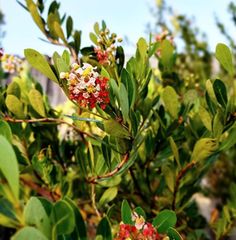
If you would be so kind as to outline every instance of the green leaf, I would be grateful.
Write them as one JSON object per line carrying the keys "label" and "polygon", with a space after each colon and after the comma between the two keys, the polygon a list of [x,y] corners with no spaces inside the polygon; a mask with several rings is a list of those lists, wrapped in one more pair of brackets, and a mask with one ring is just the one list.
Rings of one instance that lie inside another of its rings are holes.
{"label": "green leaf", "polygon": [[208,79],[206,82],[206,89],[209,96],[212,102],[217,103],[217,101],[213,87],[213,85],[211,81],[211,80]]}
{"label": "green leaf", "polygon": [[73,28],[73,20],[71,16],[70,15],[67,19],[66,24],[67,37],[68,39],[71,35]]}
{"label": "green leaf", "polygon": [[66,44],[67,44],[67,42],[62,28],[60,24],[61,23],[59,23],[56,21],[54,21],[53,26],[55,32],[58,37]]}
{"label": "green leaf", "polygon": [[219,138],[221,135],[224,129],[224,121],[223,119],[224,117],[222,112],[218,110],[215,116],[214,115],[213,126],[213,133],[215,138]]}
{"label": "green leaf", "polygon": [[83,177],[87,177],[87,172],[88,160],[86,150],[86,146],[84,145],[79,146],[76,150],[75,153],[75,155],[76,161],[78,165],[80,172],[80,173]]}
{"label": "green leaf", "polygon": [[112,240],[112,234],[110,225],[109,221],[107,217],[104,217],[100,222],[97,229],[96,236],[101,236],[103,240]]}
{"label": "green leaf", "polygon": [[46,117],[45,109],[42,95],[41,94],[38,90],[34,89],[31,89],[28,95],[30,103],[33,108],[40,116],[45,117]]}
{"label": "green leaf", "polygon": [[50,238],[51,234],[51,226],[50,221],[46,212],[40,200],[35,197],[31,197],[24,209],[24,216],[25,222],[27,225],[36,227],[39,230],[48,238]]}
{"label": "green leaf", "polygon": [[136,98],[137,92],[135,81],[130,75],[128,71],[126,69],[122,69],[121,76],[122,83],[124,84],[127,90],[129,103],[130,108],[133,108]]}
{"label": "green leaf", "polygon": [[97,21],[94,25],[94,31],[98,36],[100,34],[99,27],[99,25]]}
{"label": "green leaf", "polygon": [[73,210],[75,215],[75,223],[76,227],[75,231],[77,232],[77,236],[78,235],[80,240],[87,240],[87,236],[86,227],[82,216],[78,208],[74,202],[70,199],[66,197],[65,200],[65,201],[69,203]]}
{"label": "green leaf", "polygon": [[120,86],[119,96],[120,102],[121,111],[123,116],[123,119],[126,121],[128,121],[129,117],[129,103],[128,94],[126,89],[123,83],[121,83]]}
{"label": "green leaf", "polygon": [[179,113],[180,105],[178,98],[179,98],[177,94],[174,89],[173,87],[168,86],[166,87],[165,87],[163,92],[162,94],[162,98],[165,105],[166,109],[170,114],[173,118],[177,118]]}
{"label": "green leaf", "polygon": [[162,171],[164,175],[166,184],[171,192],[173,193],[174,192],[175,182],[175,170],[174,170],[170,167],[166,165],[165,164],[162,168]]}
{"label": "green leaf", "polygon": [[18,164],[15,153],[11,145],[6,138],[0,135],[0,147],[1,145],[0,152],[0,169],[3,175],[6,179],[16,199],[18,199],[19,195],[19,173]]}
{"label": "green leaf", "polygon": [[236,127],[235,127],[231,129],[232,130],[228,132],[228,134],[227,138],[223,141],[222,145],[221,145],[219,150],[222,151],[228,150],[229,149],[235,145],[236,143]]}
{"label": "green leaf", "polygon": [[227,72],[231,75],[235,74],[234,73],[233,57],[231,52],[229,48],[224,44],[223,43],[219,43],[218,45],[217,43],[215,55],[217,59]]}
{"label": "green leaf", "polygon": [[24,54],[27,60],[32,66],[33,67],[39,71],[47,77],[57,83],[58,83],[57,77],[56,76],[52,70],[50,66],[44,56],[40,54],[40,53],[33,49],[25,49],[24,52]]}
{"label": "green leaf", "polygon": [[103,141],[101,147],[102,147],[102,151],[104,159],[106,164],[110,171],[111,169],[111,152],[112,154],[111,150],[111,146],[110,148],[108,139],[107,135],[104,139],[103,137]]}
{"label": "green leaf", "polygon": [[47,240],[49,239],[45,237],[47,236],[45,236],[38,230],[36,228],[27,226],[27,227],[22,228],[22,229],[15,234],[11,239],[14,240],[31,240],[35,239],[40,240]]}
{"label": "green leaf", "polygon": [[12,139],[12,132],[10,127],[8,123],[2,120],[0,120],[0,135],[1,135],[6,138],[10,143]]}
{"label": "green leaf", "polygon": [[74,37],[74,45],[76,53],[78,54],[80,50],[81,44],[81,36],[82,32],[80,31],[78,31],[76,30],[73,37]]}
{"label": "green leaf", "polygon": [[93,33],[91,32],[89,35],[91,41],[96,45],[98,44],[97,40],[97,36]]}
{"label": "green leaf", "polygon": [[192,161],[194,161],[198,162],[204,160],[209,157],[214,153],[215,153],[219,146],[217,139],[211,138],[200,138],[195,144],[191,158]]}
{"label": "green leaf", "polygon": [[54,39],[58,39],[59,36],[58,36],[56,31],[54,25],[55,22],[59,22],[61,20],[58,17],[58,15],[51,12],[48,16],[47,20],[47,24],[50,34]]}
{"label": "green leaf", "polygon": [[110,76],[106,69],[103,67],[102,66],[101,72],[101,76],[103,76],[109,79],[110,79]]}
{"label": "green leaf", "polygon": [[160,46],[161,54],[161,62],[166,70],[171,70],[174,64],[174,48],[172,44],[171,45],[170,41],[165,39],[165,40],[161,42]]}
{"label": "green leaf", "polygon": [[217,79],[216,79],[213,84],[213,87],[216,98],[220,105],[224,108],[226,108],[228,100],[227,95],[227,91],[225,85],[221,80]]}
{"label": "green leaf", "polygon": [[169,140],[172,152],[177,163],[179,167],[181,166],[180,163],[179,153],[178,148],[175,142],[174,143],[174,139],[171,137],[169,137]]}
{"label": "green leaf", "polygon": [[70,54],[67,50],[64,50],[62,56],[62,58],[67,66],[68,66],[68,70],[69,69],[70,63],[70,57],[71,59]]}
{"label": "green leaf", "polygon": [[111,201],[116,197],[118,192],[118,188],[116,187],[112,187],[110,188],[109,188],[104,192],[99,201],[99,205],[102,206]]}
{"label": "green leaf", "polygon": [[53,228],[52,230],[54,238],[55,240],[58,235],[59,235],[72,233],[75,227],[75,217],[74,212],[72,208],[69,203],[64,200],[59,200],[61,201],[56,202],[52,210],[51,216],[51,220],[53,224]]}
{"label": "green leaf", "polygon": [[183,240],[183,239],[179,233],[174,228],[170,227],[167,232],[168,237],[169,235],[170,240]]}
{"label": "green leaf", "polygon": [[158,233],[167,233],[167,231],[170,227],[174,227],[177,221],[176,215],[174,211],[168,210],[163,210],[154,218],[153,223],[152,221],[153,226],[157,228]]}
{"label": "green leaf", "polygon": [[15,96],[13,95],[7,95],[6,100],[6,102],[5,102],[8,109],[18,118],[24,119],[22,118],[26,117],[24,115],[24,111],[22,102]]}
{"label": "green leaf", "polygon": [[140,38],[138,41],[137,45],[137,49],[142,59],[144,60],[147,54],[148,46],[146,40],[144,38]]}
{"label": "green leaf", "polygon": [[212,118],[208,111],[202,106],[200,106],[199,111],[199,115],[202,122],[206,128],[210,131],[212,131]]}
{"label": "green leaf", "polygon": [[121,207],[121,215],[122,221],[124,224],[128,224],[133,225],[132,216],[132,211],[127,200],[123,200]]}
{"label": "green leaf", "polygon": [[37,7],[37,5],[31,0],[26,0],[27,7],[30,12],[32,17],[34,21],[41,31],[45,34],[45,27],[42,19],[40,15],[39,14]]}
{"label": "green leaf", "polygon": [[140,216],[141,216],[145,219],[146,219],[146,215],[144,210],[140,207],[136,207],[134,210],[134,212],[135,212]]}
{"label": "green leaf", "polygon": [[21,96],[21,90],[19,84],[16,82],[14,81],[10,83],[7,88],[7,95],[13,95],[17,97],[19,100]]}
{"label": "green leaf", "polygon": [[57,68],[59,73],[64,72],[69,72],[69,65],[67,65],[63,58],[59,57],[61,58],[57,58],[56,61]]}
{"label": "green leaf", "polygon": [[129,134],[128,130],[127,130],[120,124],[116,121],[112,119],[108,119],[110,120],[105,120],[103,121],[104,127],[105,132],[110,135],[116,137],[122,138],[126,138],[128,139],[130,138],[130,134]]}

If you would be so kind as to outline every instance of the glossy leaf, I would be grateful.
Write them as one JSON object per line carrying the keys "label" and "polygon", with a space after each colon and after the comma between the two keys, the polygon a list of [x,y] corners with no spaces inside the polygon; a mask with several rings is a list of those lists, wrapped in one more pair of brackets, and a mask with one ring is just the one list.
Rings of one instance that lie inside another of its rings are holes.
{"label": "glossy leaf", "polygon": [[217,59],[227,72],[229,72],[229,74],[233,75],[234,73],[233,57],[231,52],[229,48],[224,44],[223,43],[219,43],[218,45],[217,43],[215,55]]}
{"label": "glossy leaf", "polygon": [[73,20],[71,16],[70,15],[67,19],[66,24],[67,37],[68,39],[71,35],[73,28]]}
{"label": "glossy leaf", "polygon": [[80,31],[78,31],[76,30],[73,37],[74,37],[74,45],[76,53],[78,54],[80,50],[81,44],[81,36],[82,32]]}
{"label": "glossy leaf", "polygon": [[227,133],[229,133],[227,137],[223,142],[220,147],[221,152],[222,151],[224,150],[224,151],[229,149],[235,145],[236,143],[236,127],[235,127],[231,129],[232,130]]}
{"label": "glossy leaf", "polygon": [[48,238],[50,238],[51,234],[51,224],[48,216],[40,200],[35,197],[31,197],[24,209],[24,216],[25,222],[27,225],[36,227],[39,230]]}
{"label": "glossy leaf", "polygon": [[165,106],[167,110],[173,118],[177,118],[178,117],[178,113],[180,108],[180,104],[178,99],[178,95],[177,94],[173,88],[169,86],[167,86],[164,90],[162,96],[162,98],[164,102]]}
{"label": "glossy leaf", "polygon": [[18,199],[19,195],[19,171],[18,164],[15,153],[11,145],[6,138],[1,135],[0,136],[0,147],[1,145],[0,152],[0,169],[3,175],[6,179],[16,199]]}
{"label": "glossy leaf", "polygon": [[122,222],[125,224],[131,224],[131,225],[133,224],[132,217],[132,211],[127,200],[123,200],[121,207],[121,214]]}
{"label": "glossy leaf", "polygon": [[72,208],[69,203],[68,204],[65,200],[61,200],[57,202],[56,202],[52,210],[51,217],[52,222],[53,224],[53,228],[52,230],[54,238],[57,236],[64,234],[68,234],[72,233],[75,227],[75,217],[74,212]]}
{"label": "glossy leaf", "polygon": [[175,142],[174,143],[174,139],[171,137],[170,136],[169,140],[172,152],[177,163],[180,168],[181,164],[180,166],[180,160],[178,148]]}
{"label": "glossy leaf", "polygon": [[50,79],[57,83],[58,81],[56,76],[52,70],[50,66],[44,56],[40,54],[40,53],[33,49],[25,49],[24,52],[25,56],[27,60],[32,66],[33,67],[46,76]]}
{"label": "glossy leaf", "polygon": [[128,94],[126,89],[123,83],[121,83],[119,93],[120,105],[123,117],[125,121],[127,121],[129,117],[129,103]]}
{"label": "glossy leaf", "polygon": [[91,41],[92,41],[96,46],[98,42],[97,41],[97,36],[93,33],[91,32],[89,35]]}
{"label": "glossy leaf", "polygon": [[224,129],[224,125],[223,118],[224,117],[222,112],[221,111],[217,111],[216,115],[214,116],[213,125],[213,129],[214,137],[219,138],[221,135]]}
{"label": "glossy leaf", "polygon": [[217,139],[211,138],[200,138],[195,144],[191,158],[192,161],[194,161],[198,162],[204,160],[209,157],[214,153],[215,153],[219,146]]}
{"label": "glossy leaf", "polygon": [[146,219],[146,214],[144,210],[140,207],[136,207],[134,210],[134,212],[138,214],[138,215],[144,217],[142,218]]}
{"label": "glossy leaf", "polygon": [[136,85],[134,79],[132,78],[131,77],[129,73],[126,69],[123,69],[121,73],[121,79],[123,83],[126,88],[128,94],[129,106],[131,108],[133,108],[136,98],[137,92]]}
{"label": "glossy leaf", "polygon": [[219,103],[222,107],[226,108],[228,100],[227,95],[227,91],[225,85],[221,80],[217,79],[216,79],[213,84],[213,87],[216,98]]}
{"label": "glossy leaf", "polygon": [[45,33],[45,27],[42,19],[40,15],[39,14],[37,7],[37,5],[31,0],[26,0],[27,7],[30,12],[33,19],[36,24],[43,33]]}
{"label": "glossy leaf", "polygon": [[174,228],[170,227],[167,232],[168,237],[169,235],[170,240],[183,240],[183,239],[179,233]]}
{"label": "glossy leaf", "polygon": [[138,41],[137,46],[138,51],[142,59],[146,59],[145,58],[147,54],[147,52],[148,46],[146,40],[144,38],[140,38]]}
{"label": "glossy leaf", "polygon": [[102,206],[109,202],[110,202],[116,197],[118,192],[118,188],[116,187],[113,187],[109,188],[104,192],[99,201],[99,205]]}
{"label": "glossy leaf", "polygon": [[40,116],[45,117],[46,117],[46,114],[44,105],[43,98],[41,94],[38,90],[34,89],[31,89],[28,95],[30,103],[33,108]]}
{"label": "glossy leaf", "polygon": [[202,106],[200,106],[199,111],[199,115],[202,122],[206,128],[210,131],[212,131],[212,118],[208,111]]}
{"label": "glossy leaf", "polygon": [[161,62],[166,70],[171,70],[174,64],[174,48],[172,44],[171,45],[170,41],[165,39],[160,45],[160,50],[161,58],[160,56]]}
{"label": "glossy leaf", "polygon": [[14,240],[30,240],[34,239],[41,240],[48,240],[48,238],[40,232],[40,231],[33,227],[27,226],[23,228],[16,233],[11,239]]}
{"label": "glossy leaf", "polygon": [[103,240],[112,240],[112,234],[110,225],[109,221],[107,217],[104,217],[100,222],[98,226],[96,236],[101,236]]}
{"label": "glossy leaf", "polygon": [[168,210],[164,210],[157,214],[157,215],[154,219],[152,223],[157,229],[158,233],[167,233],[167,231],[170,227],[174,227],[177,221],[176,215],[174,211]]}
{"label": "glossy leaf", "polygon": [[21,96],[21,90],[19,84],[16,82],[14,81],[12,82],[8,85],[7,92],[8,95],[13,95],[17,97],[19,100]]}
{"label": "glossy leaf", "polygon": [[128,139],[130,138],[130,134],[129,134],[128,130],[127,130],[120,124],[116,121],[112,119],[108,120],[105,120],[103,121],[104,127],[105,132],[110,135],[116,137],[122,138],[126,138]]}
{"label": "glossy leaf", "polygon": [[83,218],[78,208],[74,202],[70,199],[69,198],[65,198],[66,202],[69,203],[74,212],[75,218],[75,222],[76,228],[75,230],[77,234],[78,235],[80,240],[87,240],[87,237],[86,226],[84,222]]}
{"label": "glossy leaf", "polygon": [[111,148],[109,145],[108,137],[105,137],[103,140],[101,147],[102,147],[102,151],[105,162],[108,168],[111,170],[111,162],[112,158],[111,160],[112,155]]}
{"label": "glossy leaf", "polygon": [[62,28],[59,22],[55,21],[54,20],[53,27],[55,32],[58,37],[66,44],[67,44],[67,42]]}
{"label": "glossy leaf", "polygon": [[24,114],[23,104],[22,103],[16,96],[12,95],[7,95],[6,100],[6,105],[9,110],[18,118],[23,119],[25,117]]}
{"label": "glossy leaf", "polygon": [[12,139],[12,132],[10,127],[8,123],[3,120],[0,120],[0,135],[1,135],[6,138],[10,143]]}

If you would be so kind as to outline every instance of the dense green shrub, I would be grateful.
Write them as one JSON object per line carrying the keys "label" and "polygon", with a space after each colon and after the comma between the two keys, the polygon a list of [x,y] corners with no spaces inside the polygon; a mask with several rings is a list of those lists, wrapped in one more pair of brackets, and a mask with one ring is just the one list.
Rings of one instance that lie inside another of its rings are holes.
{"label": "dense green shrub", "polygon": [[[0,153],[1,184],[0,191],[0,225],[17,230],[12,239],[94,239],[96,230],[96,239],[149,239],[208,239],[212,236],[216,239],[223,239],[229,235],[235,223],[236,207],[235,185],[232,172],[227,182],[228,190],[219,194],[216,184],[217,173],[212,172],[222,158],[226,162],[235,156],[236,130],[235,126],[236,108],[236,92],[234,80],[235,73],[231,51],[225,44],[218,43],[214,57],[204,47],[188,48],[185,54],[177,54],[172,36],[166,30],[147,41],[143,38],[138,39],[136,54],[126,61],[123,49],[115,33],[111,33],[104,22],[100,25],[96,23],[90,37],[94,46],[81,48],[81,31],[74,29],[72,17],[60,16],[59,10],[60,4],[54,0],[46,11],[43,1],[38,1],[36,5],[32,0],[27,0],[20,4],[28,10],[36,24],[50,43],[63,46],[65,50],[62,55],[55,52],[49,62],[44,56],[34,49],[25,49],[25,58],[30,65],[60,86],[70,101],[61,107],[53,108],[39,83],[30,74],[29,67],[16,57],[5,54],[1,59],[3,70],[16,73],[8,86],[1,88]],[[218,194],[225,197],[214,210],[208,222],[201,216],[193,195],[202,192],[214,196]],[[197,40],[189,40],[188,35],[194,36],[186,26],[185,18],[178,18],[187,46],[199,44]],[[211,79],[211,58],[217,58],[223,69],[216,78]],[[151,59],[157,59],[157,67],[152,68],[150,64]],[[207,180],[209,184],[206,188],[202,182]]]}

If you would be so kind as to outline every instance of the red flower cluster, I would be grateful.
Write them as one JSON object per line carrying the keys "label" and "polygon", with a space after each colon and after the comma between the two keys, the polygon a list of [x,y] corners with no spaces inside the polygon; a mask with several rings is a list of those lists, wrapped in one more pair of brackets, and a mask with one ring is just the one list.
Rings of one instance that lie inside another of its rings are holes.
{"label": "red flower cluster", "polygon": [[107,51],[103,50],[100,48],[95,48],[95,52],[97,57],[98,62],[102,65],[106,65],[110,63],[109,59],[109,55]]}
{"label": "red flower cluster", "polygon": [[60,78],[68,80],[69,95],[70,99],[78,103],[82,107],[87,107],[94,108],[98,104],[103,109],[105,109],[107,104],[110,102],[108,88],[108,78],[99,75],[95,70],[90,64],[84,64],[82,68],[77,64],[73,64],[70,72],[60,72]]}
{"label": "red flower cluster", "polygon": [[160,237],[157,231],[153,226],[151,223],[146,223],[142,229],[140,230],[137,229],[136,226],[134,226],[127,224],[120,224],[120,228],[116,238],[114,239],[117,240],[138,240],[136,239],[143,240],[160,240]]}

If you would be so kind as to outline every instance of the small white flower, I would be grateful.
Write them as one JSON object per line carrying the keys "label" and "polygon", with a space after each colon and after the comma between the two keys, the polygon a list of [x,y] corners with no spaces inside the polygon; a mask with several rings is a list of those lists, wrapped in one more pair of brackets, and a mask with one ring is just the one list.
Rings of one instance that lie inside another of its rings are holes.
{"label": "small white flower", "polygon": [[60,75],[61,80],[62,79],[66,78],[66,73],[65,72],[61,72]]}
{"label": "small white flower", "polygon": [[70,66],[75,70],[79,68],[79,65],[76,63],[74,63]]}
{"label": "small white flower", "polygon": [[91,96],[86,92],[84,94],[83,92],[83,97],[87,99],[88,98]]}
{"label": "small white flower", "polygon": [[79,89],[85,89],[86,87],[86,83],[83,81],[82,81],[77,84],[77,85]]}
{"label": "small white flower", "polygon": [[96,78],[92,77],[91,77],[87,83],[87,85],[91,85],[95,86],[95,84]]}
{"label": "small white flower", "polygon": [[82,68],[78,68],[75,72],[77,74],[82,75],[83,73],[83,69]]}
{"label": "small white flower", "polygon": [[95,92],[93,95],[95,95],[93,96],[97,98],[99,96],[99,92]]}
{"label": "small white flower", "polygon": [[100,91],[101,87],[100,89],[100,85],[97,85],[96,88],[97,91]]}

